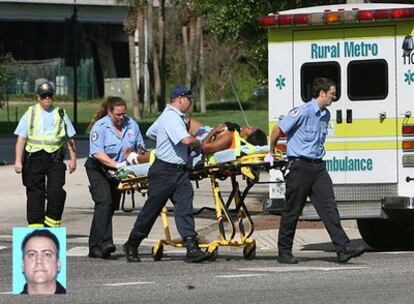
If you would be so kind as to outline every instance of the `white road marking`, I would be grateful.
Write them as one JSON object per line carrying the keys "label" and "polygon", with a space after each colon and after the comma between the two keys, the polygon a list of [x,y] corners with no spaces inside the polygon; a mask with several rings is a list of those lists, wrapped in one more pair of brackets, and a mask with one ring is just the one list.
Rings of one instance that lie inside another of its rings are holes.
{"label": "white road marking", "polygon": [[127,282],[123,283],[115,283],[103,284],[103,286],[108,286],[113,287],[124,286],[137,285],[154,284],[154,282]]}
{"label": "white road marking", "polygon": [[230,275],[219,275],[214,277],[221,278],[235,278],[246,277],[250,277],[265,276],[269,274],[265,274],[261,273],[262,274],[246,274]]}
{"label": "white road marking", "polygon": [[363,266],[349,266],[327,267],[316,267],[296,266],[283,266],[279,267],[275,267],[257,268],[242,268],[237,270],[242,271],[252,271],[259,272],[257,271],[266,272],[294,272],[315,271],[332,271],[351,270],[355,270],[366,269],[369,267]]}
{"label": "white road marking", "polygon": [[1,238],[11,239],[12,237],[12,235],[0,235],[0,239]]}
{"label": "white road marking", "polygon": [[9,247],[0,245],[0,250],[3,250],[8,248]]}
{"label": "white road marking", "polygon": [[87,256],[89,252],[89,248],[85,246],[77,246],[72,248],[68,250],[67,251],[67,256]]}
{"label": "white road marking", "polygon": [[0,295],[3,295],[1,294],[5,295],[12,294],[12,292],[10,291],[6,291],[8,292],[0,292]]}

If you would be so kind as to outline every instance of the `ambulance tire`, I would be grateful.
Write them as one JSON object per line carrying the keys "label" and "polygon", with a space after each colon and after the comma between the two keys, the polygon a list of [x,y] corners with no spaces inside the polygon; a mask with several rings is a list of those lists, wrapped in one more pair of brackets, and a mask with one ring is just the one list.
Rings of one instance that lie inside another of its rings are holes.
{"label": "ambulance tire", "polygon": [[414,236],[413,232],[414,224],[400,221],[395,221],[384,219],[357,219],[358,229],[364,241],[371,247],[376,250],[412,250],[414,247]]}

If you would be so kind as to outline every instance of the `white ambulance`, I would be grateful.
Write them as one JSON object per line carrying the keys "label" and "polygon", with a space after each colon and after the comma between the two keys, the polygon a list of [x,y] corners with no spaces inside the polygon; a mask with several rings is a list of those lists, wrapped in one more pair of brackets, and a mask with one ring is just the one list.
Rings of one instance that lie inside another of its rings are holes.
{"label": "white ambulance", "polygon": [[[414,45],[412,36],[414,31],[414,5],[378,4],[347,4],[311,7],[284,11],[261,17],[259,22],[261,26],[268,28],[269,72],[269,120],[271,128],[292,109],[311,99],[311,85],[314,77],[328,77],[337,83],[337,101],[330,106],[331,118],[325,146],[327,151],[324,160],[334,183],[334,190],[341,218],[356,218],[361,235],[368,244],[375,248],[414,248]],[[269,201],[265,203],[265,209],[276,211],[283,207],[283,184],[271,185]],[[312,204],[307,204],[302,214],[302,219],[319,219]],[[281,179],[275,172],[272,179]],[[284,142],[280,141],[279,149],[283,149]]]}

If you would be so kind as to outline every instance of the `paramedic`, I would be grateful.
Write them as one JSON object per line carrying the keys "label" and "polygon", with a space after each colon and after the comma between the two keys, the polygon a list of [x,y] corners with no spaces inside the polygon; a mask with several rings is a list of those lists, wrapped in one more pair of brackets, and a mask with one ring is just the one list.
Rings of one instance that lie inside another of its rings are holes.
{"label": "paramedic", "polygon": [[336,84],[329,79],[320,77],[315,79],[313,85],[313,99],[299,107],[292,109],[286,117],[280,121],[279,125],[274,127],[270,140],[270,151],[274,151],[277,142],[281,132],[287,134],[287,151],[288,161],[286,172],[286,208],[282,210],[278,240],[278,261],[281,263],[294,264],[298,263],[298,259],[292,255],[292,247],[298,218],[309,196],[326,228],[335,248],[339,262],[344,263],[354,257],[360,256],[364,251],[364,247],[353,247],[341,225],[334,195],[332,181],[326,169],[325,163],[322,159],[325,153],[324,144],[331,112],[326,108],[336,97]]}
{"label": "paramedic", "polygon": [[101,106],[95,114],[91,124],[89,156],[85,164],[86,170],[90,185],[89,187],[92,198],[95,204],[93,218],[91,225],[89,239],[89,257],[94,258],[109,258],[116,248],[113,242],[112,223],[112,218],[115,210],[119,209],[121,194],[117,189],[118,183],[115,179],[112,179],[106,175],[108,169],[118,169],[126,165],[126,160],[123,152],[127,149],[137,150],[140,146],[144,146],[143,139],[139,128],[136,122],[127,116],[126,102],[121,97],[107,97]]}
{"label": "paramedic", "polygon": [[[69,167],[69,173],[73,173],[76,169],[76,149],[73,137],[76,133],[73,126],[65,112],[62,108],[53,105],[54,88],[51,83],[44,81],[37,88],[37,97],[39,102],[35,105],[30,106],[19,122],[14,134],[18,135],[15,148],[15,173],[22,173],[23,184],[26,188],[27,202],[27,220],[30,227],[59,227],[60,225],[66,197],[66,193],[64,189],[66,166],[64,162],[65,150],[64,145],[66,140],[70,156]],[[47,200],[47,206],[45,209],[45,200]]]}
{"label": "paramedic", "polygon": [[159,117],[147,131],[147,137],[156,138],[156,145],[155,160],[149,171],[148,198],[137,218],[128,240],[123,247],[128,262],[141,262],[138,253],[138,247],[143,239],[147,237],[155,221],[169,198],[174,205],[175,219],[178,231],[187,249],[186,262],[201,262],[210,258],[208,254],[200,250],[196,233],[194,219],[192,214],[194,193],[188,174],[190,148],[200,147],[200,141],[188,133],[184,119],[185,113],[189,112],[195,95],[185,87],[179,86],[174,89],[170,96],[170,103]]}

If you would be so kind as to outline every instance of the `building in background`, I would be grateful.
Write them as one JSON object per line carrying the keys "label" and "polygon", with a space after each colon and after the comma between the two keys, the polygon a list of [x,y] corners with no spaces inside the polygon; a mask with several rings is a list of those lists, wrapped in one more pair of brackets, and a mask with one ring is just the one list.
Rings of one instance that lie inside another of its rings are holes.
{"label": "building in background", "polygon": [[[34,91],[36,81],[43,77],[55,82],[57,94],[66,95],[71,95],[72,68],[64,66],[65,46],[65,19],[71,17],[73,13],[74,0],[26,0],[10,1],[0,0],[0,56],[10,53],[17,62],[13,70],[13,76],[8,89],[11,93],[18,94]],[[76,5],[80,31],[80,65],[78,70],[79,92],[80,97],[90,99],[104,94],[104,79],[129,77],[129,65],[128,38],[123,29],[123,23],[127,13],[127,7],[118,3],[114,0],[76,0]]]}

